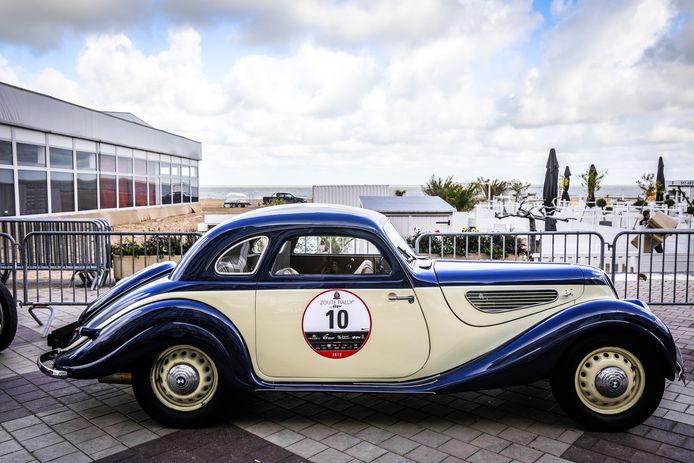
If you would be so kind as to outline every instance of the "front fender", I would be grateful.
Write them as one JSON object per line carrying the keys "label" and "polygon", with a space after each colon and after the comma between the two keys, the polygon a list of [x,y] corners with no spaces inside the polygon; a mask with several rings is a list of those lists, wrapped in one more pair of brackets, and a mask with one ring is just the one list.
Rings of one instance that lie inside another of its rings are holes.
{"label": "front fender", "polygon": [[628,332],[651,344],[663,361],[666,377],[671,380],[675,379],[681,357],[669,330],[661,320],[651,312],[645,304],[640,301],[614,300],[593,300],[566,309],[541,322],[494,351],[442,375],[434,387],[438,391],[445,392],[487,389],[523,384],[549,377],[553,367],[570,346],[581,338],[599,331],[613,331]]}
{"label": "front fender", "polygon": [[193,339],[198,343],[219,351],[224,355],[220,369],[231,387],[246,389],[253,386],[252,368],[248,350],[240,333],[231,321],[215,309],[198,301],[183,299],[170,299],[147,304],[132,310],[92,334],[93,339],[88,339],[72,349],[61,351],[54,359],[53,368],[66,371],[69,377],[83,379],[98,378],[118,372],[131,372],[140,361],[170,345],[191,343]]}

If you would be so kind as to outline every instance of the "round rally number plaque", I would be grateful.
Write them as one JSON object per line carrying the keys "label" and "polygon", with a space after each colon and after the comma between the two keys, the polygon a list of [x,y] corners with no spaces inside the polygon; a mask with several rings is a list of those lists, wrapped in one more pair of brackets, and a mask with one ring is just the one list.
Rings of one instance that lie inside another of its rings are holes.
{"label": "round rally number plaque", "polygon": [[332,289],[321,293],[311,300],[305,310],[302,321],[302,328],[306,341],[315,352],[327,358],[336,359],[349,357],[361,349],[368,339],[371,329],[371,316],[367,306],[356,294],[346,290],[336,290]]}

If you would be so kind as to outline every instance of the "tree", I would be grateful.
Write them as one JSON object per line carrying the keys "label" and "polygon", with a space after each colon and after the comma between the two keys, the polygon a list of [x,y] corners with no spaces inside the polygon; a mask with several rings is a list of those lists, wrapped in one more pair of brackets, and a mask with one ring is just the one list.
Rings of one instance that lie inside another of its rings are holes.
{"label": "tree", "polygon": [[514,179],[510,183],[510,188],[514,193],[516,201],[518,201],[522,195],[526,192],[531,185],[530,183],[525,183],[519,180]]}
{"label": "tree", "polygon": [[586,204],[589,207],[595,207],[595,193],[600,190],[602,182],[607,174],[607,170],[598,172],[594,164],[591,164],[588,170],[579,176],[582,182],[582,185],[587,188],[588,194]]}
{"label": "tree", "polygon": [[[478,177],[474,184],[480,194],[482,194],[485,199],[489,201],[495,197],[500,196],[506,193],[510,188],[509,182],[496,179],[491,180],[487,181],[482,177]],[[491,198],[488,197],[491,192]]]}
{"label": "tree", "polygon": [[395,192],[395,196],[401,197],[405,195],[406,194],[406,190],[402,189],[396,189]]}
{"label": "tree", "polygon": [[655,174],[651,173],[650,174],[644,173],[636,182],[639,188],[643,191],[646,198],[647,199],[652,196],[656,195],[656,189]]}
{"label": "tree", "polygon": [[422,190],[426,195],[433,196],[438,196],[455,208],[458,211],[471,211],[479,201],[476,184],[472,184],[465,186],[460,183],[454,181],[452,176],[447,177],[446,179],[438,178],[432,175],[428,182],[422,186]]}

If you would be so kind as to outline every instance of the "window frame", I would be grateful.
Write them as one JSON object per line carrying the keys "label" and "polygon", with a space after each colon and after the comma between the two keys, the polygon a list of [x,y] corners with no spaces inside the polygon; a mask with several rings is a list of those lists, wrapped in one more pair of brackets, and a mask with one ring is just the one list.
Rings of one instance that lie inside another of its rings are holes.
{"label": "window frame", "polygon": [[[239,240],[224,248],[224,249],[214,261],[213,269],[215,276],[226,277],[246,276],[255,275],[259,270],[263,262],[265,255],[267,255],[270,248],[271,240],[269,236],[263,234],[259,235],[255,235]],[[219,272],[217,267],[219,262],[226,254],[228,252],[235,247],[241,245],[246,242],[261,238],[265,238],[267,241],[265,248],[261,254],[255,267],[252,272],[237,272],[233,273],[223,272]]]}

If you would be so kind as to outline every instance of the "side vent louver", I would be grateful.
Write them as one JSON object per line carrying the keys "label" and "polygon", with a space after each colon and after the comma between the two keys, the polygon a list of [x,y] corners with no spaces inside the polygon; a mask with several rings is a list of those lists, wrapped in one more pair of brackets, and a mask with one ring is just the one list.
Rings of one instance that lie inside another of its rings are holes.
{"label": "side vent louver", "polygon": [[554,302],[558,297],[557,291],[553,289],[540,289],[518,290],[496,290],[468,291],[466,294],[467,301],[480,311],[491,313],[497,313],[511,311]]}

